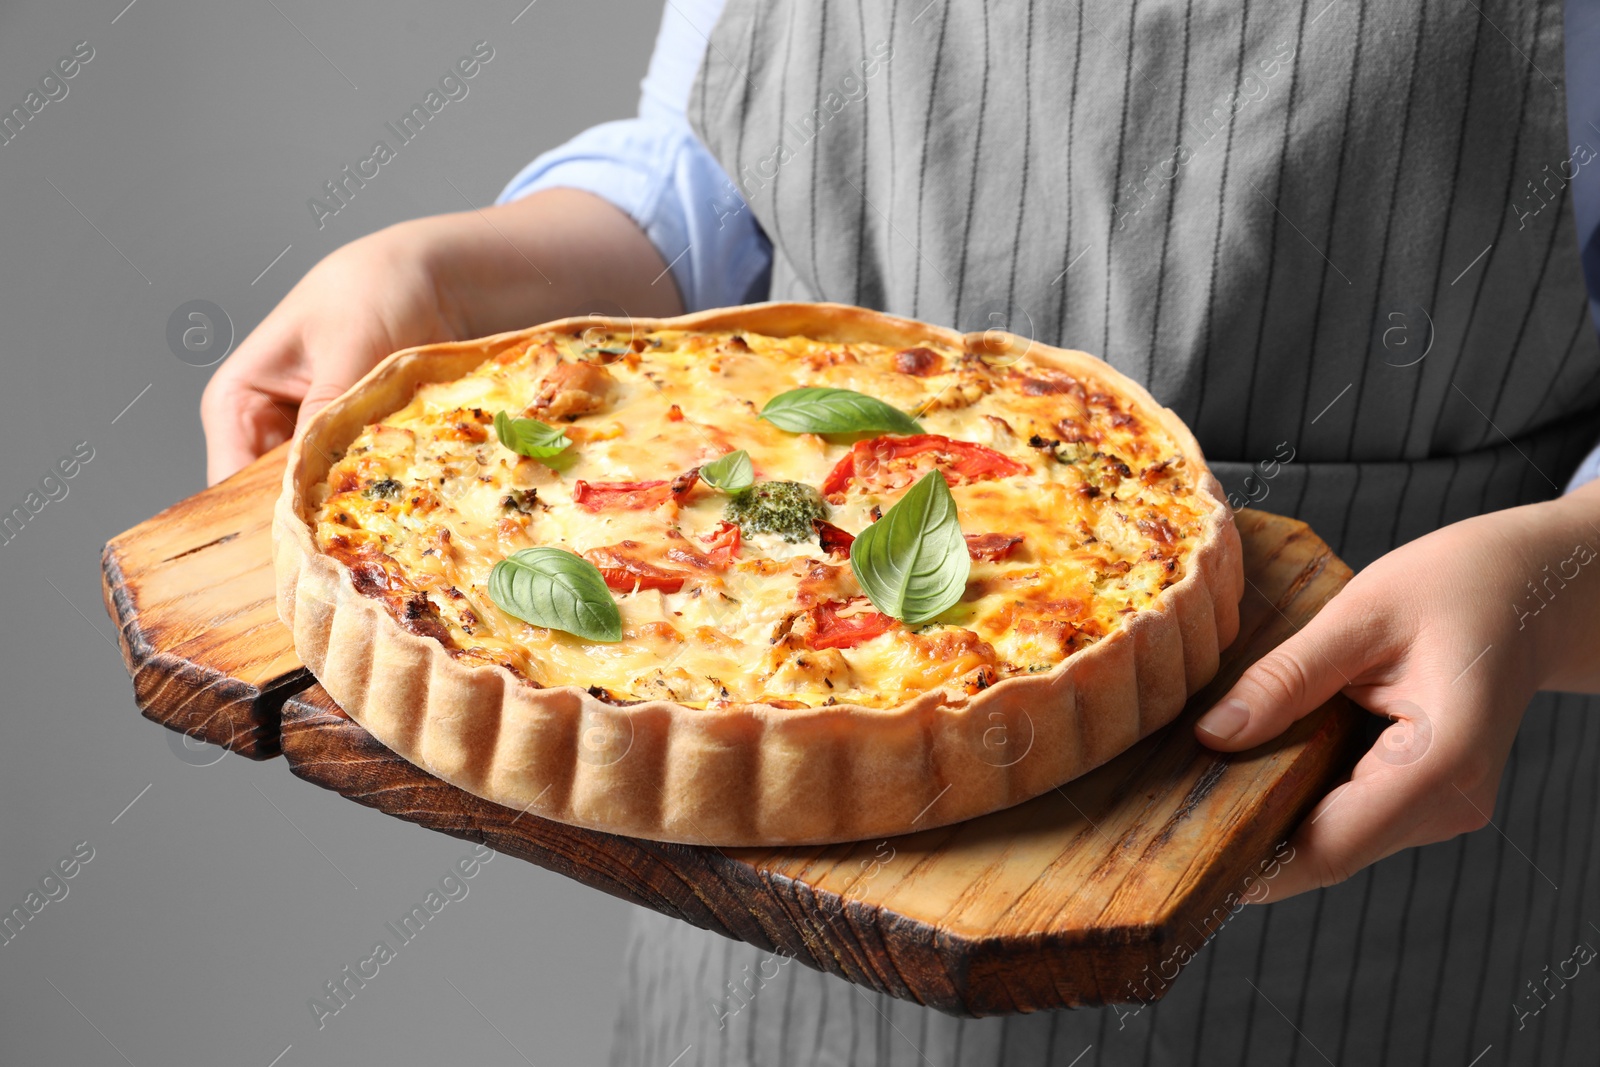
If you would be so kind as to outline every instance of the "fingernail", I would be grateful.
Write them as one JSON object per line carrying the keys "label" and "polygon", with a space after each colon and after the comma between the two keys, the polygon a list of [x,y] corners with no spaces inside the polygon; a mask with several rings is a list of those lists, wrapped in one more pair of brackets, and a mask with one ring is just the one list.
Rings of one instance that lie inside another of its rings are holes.
{"label": "fingernail", "polygon": [[1248,706],[1239,698],[1229,698],[1202,717],[1198,724],[1201,729],[1219,740],[1228,740],[1240,732],[1248,722],[1250,717]]}

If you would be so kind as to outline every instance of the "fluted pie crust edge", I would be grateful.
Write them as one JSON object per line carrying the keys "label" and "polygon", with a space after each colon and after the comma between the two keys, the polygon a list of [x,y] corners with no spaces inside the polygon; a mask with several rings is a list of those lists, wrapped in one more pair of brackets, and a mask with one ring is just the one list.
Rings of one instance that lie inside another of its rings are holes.
{"label": "fluted pie crust edge", "polygon": [[[1138,385],[1095,358],[994,330],[970,335],[844,305],[775,303],[709,311],[663,320],[576,318],[469,342],[430,345],[395,353],[312,419],[292,445],[273,524],[277,606],[300,658],[343,709],[389,749],[437,777],[489,801],[563,823],[647,839],[719,846],[792,845],[880,838],[962,821],[1022,802],[1097,767],[1171,721],[1217,670],[1220,651],[1235,638],[1244,579],[1240,540],[1222,493],[1189,429]],[[997,357],[1025,352],[1030,360],[1093,378],[1114,390],[1173,437],[1214,503],[1179,580],[1104,638],[1042,673],[1009,677],[974,695],[937,689],[890,709],[841,704],[796,710],[756,704],[706,710],[658,700],[618,707],[574,686],[535,688],[499,666],[461,664],[438,641],[406,631],[377,600],[357,592],[348,569],[316,547],[308,517],[309,490],[327,477],[332,460],[369,424],[406,405],[420,383],[453,380],[538,332],[591,327],[741,331],[912,347],[931,339]]]}

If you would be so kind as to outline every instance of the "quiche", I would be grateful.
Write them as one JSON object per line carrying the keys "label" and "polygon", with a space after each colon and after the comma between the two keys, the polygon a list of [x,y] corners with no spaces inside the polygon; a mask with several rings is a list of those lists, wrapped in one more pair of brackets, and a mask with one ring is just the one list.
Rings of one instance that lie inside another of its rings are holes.
{"label": "quiche", "polygon": [[302,659],[347,713],[398,754],[474,795],[549,819],[649,839],[718,845],[819,843],[899,834],[971,818],[1027,799],[1094,768],[1173,719],[1236,634],[1243,577],[1239,539],[1220,488],[1183,422],[1102,361],[995,330],[971,335],[839,304],[763,304],[657,320],[581,317],[479,340],[396,352],[308,423],[293,445],[274,522],[279,611]]}

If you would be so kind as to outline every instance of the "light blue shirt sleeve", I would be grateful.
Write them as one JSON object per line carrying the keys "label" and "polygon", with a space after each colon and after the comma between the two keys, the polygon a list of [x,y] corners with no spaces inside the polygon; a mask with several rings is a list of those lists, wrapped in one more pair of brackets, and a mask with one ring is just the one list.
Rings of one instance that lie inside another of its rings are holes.
{"label": "light blue shirt sleeve", "polygon": [[641,227],[666,262],[688,311],[767,299],[773,247],[732,181],[695,135],[685,115],[693,82],[725,0],[668,0],[646,77],[642,82],[638,117],[597,125],[533,161],[507,185],[495,202],[503,204],[551,187],[575,188],[600,196],[630,216]]}

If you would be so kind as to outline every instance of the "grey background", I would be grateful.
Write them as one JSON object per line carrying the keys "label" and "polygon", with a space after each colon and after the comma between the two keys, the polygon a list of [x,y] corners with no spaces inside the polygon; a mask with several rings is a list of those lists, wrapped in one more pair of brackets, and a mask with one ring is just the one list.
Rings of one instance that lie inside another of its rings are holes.
{"label": "grey background", "polygon": [[[344,1063],[602,1063],[611,1033],[627,905],[510,857],[498,857],[320,1033],[306,1002],[344,967],[369,955],[389,922],[422,898],[470,845],[384,816],[291,777],[281,760],[258,764],[209,749],[181,759],[163,729],[139,716],[99,597],[98,554],[106,539],[204,486],[203,440],[196,407],[211,370],[185,365],[166,347],[166,318],[180,303],[208,299],[228,312],[240,340],[315,261],[341,244],[399,219],[466,207],[449,182],[483,205],[536,153],[601,120],[632,114],[661,7],[645,0],[500,0],[313,3],[308,0],[107,0],[93,4],[6,0],[0,7],[0,111],[9,111],[80,40],[96,55],[13,141],[0,148],[0,512],[15,507],[78,441],[89,441],[96,456],[0,555],[0,652],[5,668],[0,731],[0,912],[10,911],[81,840],[95,857],[0,955],[0,1064],[239,1064],[257,1067]],[[305,203],[343,166],[366,156],[383,131],[481,38],[496,50],[462,101],[452,102],[320,233]]]}

